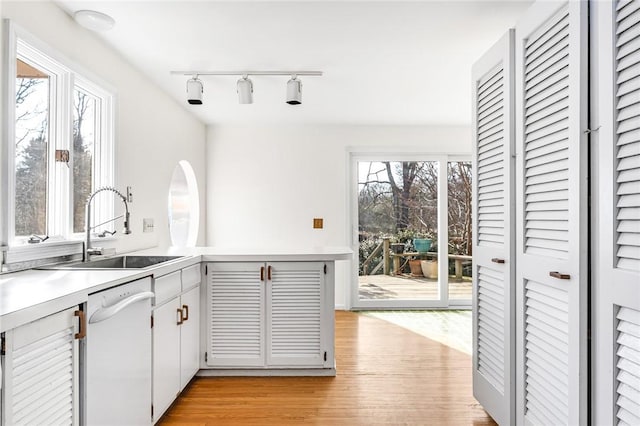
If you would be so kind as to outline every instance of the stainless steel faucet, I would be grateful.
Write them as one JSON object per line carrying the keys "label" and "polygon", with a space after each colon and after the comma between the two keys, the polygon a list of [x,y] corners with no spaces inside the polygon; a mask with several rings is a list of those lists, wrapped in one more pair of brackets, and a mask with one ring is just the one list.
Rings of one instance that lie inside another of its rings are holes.
{"label": "stainless steel faucet", "polygon": [[[91,202],[96,194],[105,191],[109,191],[114,193],[120,197],[123,202],[125,207],[124,224],[124,234],[130,234],[131,232],[129,225],[130,217],[127,200],[116,188],[107,186],[108,187],[102,187],[94,191],[88,198],[86,204],[86,239],[84,247],[83,261],[89,261],[91,255],[97,254],[101,254],[101,250],[96,248],[91,248]],[[102,223],[101,225],[115,220],[122,216],[117,216],[117,217]]]}

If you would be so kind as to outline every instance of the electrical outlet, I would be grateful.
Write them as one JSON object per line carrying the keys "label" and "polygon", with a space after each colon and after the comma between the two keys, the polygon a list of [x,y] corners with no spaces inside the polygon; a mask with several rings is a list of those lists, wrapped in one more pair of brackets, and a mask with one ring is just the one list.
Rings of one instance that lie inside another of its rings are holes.
{"label": "electrical outlet", "polygon": [[143,218],[143,233],[147,233],[155,231],[154,230],[154,222],[153,218]]}
{"label": "electrical outlet", "polygon": [[314,218],[313,221],[313,228],[316,229],[322,229],[323,227],[323,218]]}

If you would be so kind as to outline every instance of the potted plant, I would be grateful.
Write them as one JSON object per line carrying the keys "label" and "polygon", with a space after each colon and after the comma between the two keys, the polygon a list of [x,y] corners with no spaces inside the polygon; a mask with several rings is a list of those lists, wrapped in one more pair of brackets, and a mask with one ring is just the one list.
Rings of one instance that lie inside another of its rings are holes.
{"label": "potted plant", "polygon": [[405,244],[403,243],[399,243],[395,242],[397,243],[391,243],[390,246],[392,252],[396,254],[400,254],[404,252],[405,248]]}
{"label": "potted plant", "polygon": [[423,275],[421,264],[421,260],[419,259],[411,259],[413,260],[409,260],[409,265],[411,272],[411,276],[416,277],[422,277]]}

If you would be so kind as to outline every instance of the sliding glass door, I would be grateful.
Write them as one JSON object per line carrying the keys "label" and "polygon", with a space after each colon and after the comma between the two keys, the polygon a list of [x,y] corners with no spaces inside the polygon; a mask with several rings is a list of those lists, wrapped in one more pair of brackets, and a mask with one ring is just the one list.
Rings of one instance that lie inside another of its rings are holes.
{"label": "sliding glass door", "polygon": [[470,305],[471,293],[471,163],[465,159],[442,156],[430,158],[352,155],[352,185],[353,235],[354,249],[358,254],[357,270],[353,273],[352,304],[353,308],[399,308],[446,307],[453,305]]}

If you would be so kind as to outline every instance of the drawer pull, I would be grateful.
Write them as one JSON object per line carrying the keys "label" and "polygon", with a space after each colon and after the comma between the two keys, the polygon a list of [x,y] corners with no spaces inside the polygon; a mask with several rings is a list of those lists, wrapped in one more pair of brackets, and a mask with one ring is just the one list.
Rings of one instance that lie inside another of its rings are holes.
{"label": "drawer pull", "polygon": [[82,339],[86,337],[86,319],[85,312],[83,311],[77,310],[75,311],[74,312],[74,316],[79,317],[79,332],[75,333],[74,338],[77,339]]}
{"label": "drawer pull", "polygon": [[187,321],[189,318],[189,309],[188,305],[184,305],[183,304],[182,309],[184,312],[184,316],[183,321]]}
{"label": "drawer pull", "polygon": [[177,325],[182,325],[184,321],[183,312],[183,310],[179,308],[178,307],[177,312],[178,316]]}
{"label": "drawer pull", "polygon": [[568,280],[570,279],[570,275],[568,274],[563,274],[559,272],[558,272],[553,271],[549,273],[550,276],[555,278],[564,280]]}
{"label": "drawer pull", "polygon": [[504,264],[505,262],[505,260],[504,259],[496,258],[492,258],[491,260],[493,263]]}

